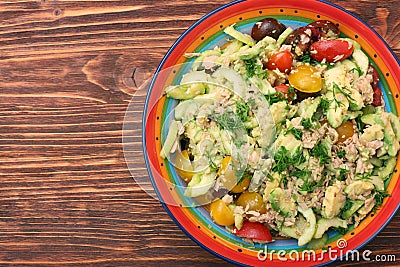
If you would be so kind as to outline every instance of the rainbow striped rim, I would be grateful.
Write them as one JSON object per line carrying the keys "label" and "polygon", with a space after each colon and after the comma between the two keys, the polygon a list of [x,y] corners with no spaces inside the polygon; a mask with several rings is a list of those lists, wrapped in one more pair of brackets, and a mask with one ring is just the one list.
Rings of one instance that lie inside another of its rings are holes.
{"label": "rainbow striped rim", "polygon": [[[264,17],[274,17],[281,21],[285,24],[296,28],[318,19],[328,19],[338,24],[342,33],[350,38],[357,40],[368,55],[379,73],[380,79],[379,85],[383,92],[387,110],[396,113],[400,108],[399,92],[400,84],[400,76],[399,61],[381,37],[371,28],[359,19],[342,8],[326,1],[303,0],[300,4],[297,0],[277,1],[250,0],[232,2],[208,14],[193,25],[178,39],[168,52],[160,64],[150,86],[143,117],[143,144],[146,163],[151,180],[164,207],[170,216],[184,232],[201,246],[215,255],[236,264],[254,266],[265,265],[265,262],[258,260],[257,253],[265,246],[248,244],[235,236],[230,234],[223,228],[213,223],[207,211],[200,207],[190,207],[191,200],[184,196],[182,190],[169,184],[183,184],[170,164],[159,157],[159,153],[161,149],[161,139],[166,136],[168,127],[161,128],[163,124],[168,125],[167,115],[176,104],[175,101],[160,97],[166,85],[175,83],[187,69],[179,64],[192,62],[183,56],[185,52],[197,52],[223,45],[227,36],[223,32],[223,28],[234,23],[241,31],[248,32],[256,21]],[[369,216],[356,228],[344,235],[331,231],[329,237],[328,245],[342,254],[338,258],[350,250],[358,249],[371,240],[388,223],[399,207],[400,193],[398,174],[396,172],[386,185],[392,196],[384,201],[382,208]],[[332,261],[319,250],[317,252],[318,261],[314,262],[298,261],[291,261],[288,257],[286,262],[278,260],[276,255],[272,255],[273,260],[267,262],[272,266],[285,264],[295,266],[323,265]],[[305,248],[298,247],[296,240],[278,240],[268,246],[268,250],[301,251]],[[338,238],[346,240],[348,246],[339,250],[336,243]],[[171,70],[163,74],[162,70]],[[398,169],[400,162],[398,161],[396,169]]]}

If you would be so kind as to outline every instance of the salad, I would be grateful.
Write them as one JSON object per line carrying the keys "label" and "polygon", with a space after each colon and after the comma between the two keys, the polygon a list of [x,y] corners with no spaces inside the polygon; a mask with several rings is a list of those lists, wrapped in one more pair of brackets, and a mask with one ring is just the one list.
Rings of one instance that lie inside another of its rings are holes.
{"label": "salad", "polygon": [[296,238],[299,246],[307,245],[312,249],[322,248],[328,240],[327,231],[331,228],[344,233],[355,227],[372,211],[380,207],[384,198],[389,196],[385,187],[396,166],[400,137],[400,120],[395,114],[385,111],[381,90],[378,86],[379,75],[357,42],[343,36],[335,24],[325,20],[316,21],[298,29],[291,29],[273,18],[266,18],[255,23],[250,34],[239,32],[233,24],[224,30],[230,39],[226,45],[199,53],[187,53],[187,57],[192,59],[191,70],[183,76],[179,84],[167,87],[166,96],[178,100],[160,156],[169,160],[175,167],[177,172],[187,183],[186,196],[211,203],[208,208],[213,221],[234,234],[252,242],[270,242],[277,236]]}

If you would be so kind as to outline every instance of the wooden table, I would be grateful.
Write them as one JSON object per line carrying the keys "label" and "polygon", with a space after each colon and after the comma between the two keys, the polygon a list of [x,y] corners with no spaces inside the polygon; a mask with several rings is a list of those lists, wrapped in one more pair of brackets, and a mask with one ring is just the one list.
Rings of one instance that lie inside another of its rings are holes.
{"label": "wooden table", "polygon": [[[45,265],[159,266],[216,266],[228,264],[203,250],[187,237],[172,221],[159,203],[150,197],[135,184],[125,163],[121,142],[122,124],[126,108],[137,85],[152,73],[168,49],[184,30],[205,14],[230,1],[224,0],[215,1],[93,0],[12,0],[0,2],[0,227],[0,265]],[[400,52],[400,2],[396,0],[370,0],[358,1],[336,0],[332,1],[360,16],[381,34],[399,56]],[[395,254],[400,260],[400,216],[396,215],[391,222],[366,248],[377,254]],[[147,176],[143,158],[138,156],[133,174],[139,177]],[[135,146],[141,148],[141,132],[137,131]],[[137,105],[143,105],[141,97]]]}

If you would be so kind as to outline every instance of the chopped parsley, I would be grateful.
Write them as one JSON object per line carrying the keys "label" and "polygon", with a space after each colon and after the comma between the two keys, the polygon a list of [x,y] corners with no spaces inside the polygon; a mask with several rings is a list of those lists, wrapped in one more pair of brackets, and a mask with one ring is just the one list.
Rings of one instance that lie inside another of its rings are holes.
{"label": "chopped parsley", "polygon": [[364,125],[364,124],[361,119],[361,116],[359,116],[355,118],[357,129],[358,133],[361,133],[363,129]]}
{"label": "chopped parsley", "polygon": [[329,162],[330,161],[330,157],[328,152],[328,148],[323,144],[318,144],[317,146],[316,144],[312,150],[314,156],[318,158],[319,158],[320,162],[319,160],[320,165],[323,165]]}
{"label": "chopped parsley", "polygon": [[[289,87],[287,93],[286,93],[279,91],[265,96],[266,99],[269,104],[270,105],[282,101],[288,102],[287,103],[291,102],[297,98],[297,95],[295,90],[293,87]],[[290,108],[288,107],[287,107],[288,109]]]}
{"label": "chopped parsley", "polygon": [[347,153],[343,150],[339,150],[338,152],[337,150],[337,156],[341,159],[345,158],[346,154]]}
{"label": "chopped parsley", "polygon": [[225,111],[224,113],[215,115],[215,119],[221,128],[225,130],[230,132],[232,135],[232,140],[236,147],[240,147],[247,142],[247,133],[242,121],[241,120],[238,115],[230,111]]}
{"label": "chopped parsley", "polygon": [[281,182],[283,185],[285,189],[287,186],[288,181],[288,177],[286,176],[282,176]]}
{"label": "chopped parsley", "polygon": [[303,56],[299,57],[298,61],[300,61],[305,64],[308,64],[312,66],[315,66],[319,64],[321,65],[325,65],[322,63],[317,61],[313,58],[312,57],[310,54],[304,54]]}
{"label": "chopped parsley", "polygon": [[275,166],[273,167],[273,171],[275,171],[279,173],[281,173],[289,168],[292,164],[292,160],[290,154],[290,152],[283,146],[281,146],[275,153],[274,158],[275,162]]}
{"label": "chopped parsley", "polygon": [[302,130],[295,128],[291,128],[287,130],[286,133],[292,133],[297,140],[302,140]]}
{"label": "chopped parsley", "polygon": [[353,204],[354,203],[350,200],[352,199],[346,198],[346,201],[344,205],[341,209],[340,211],[343,213],[344,212],[351,209],[351,208]]}
{"label": "chopped parsley", "polygon": [[376,201],[375,206],[377,207],[381,206],[385,197],[392,196],[385,191],[382,191],[374,189],[376,190],[374,190],[375,194],[375,203]]}
{"label": "chopped parsley", "polygon": [[303,118],[301,122],[301,124],[304,128],[309,130],[309,128],[310,130],[313,126],[312,122],[310,118],[307,119]]}
{"label": "chopped parsley", "polygon": [[351,171],[347,170],[349,169],[339,168],[339,176],[335,178],[338,179],[336,180],[342,181],[346,180],[346,174],[347,174]]}
{"label": "chopped parsley", "polygon": [[245,66],[246,71],[248,76],[251,77],[255,76],[256,75],[256,71],[257,67],[258,67],[256,63],[257,63],[257,59],[255,58],[249,58],[251,59],[244,60]]}
{"label": "chopped parsley", "polygon": [[303,153],[303,151],[301,147],[298,147],[298,148],[295,153],[292,159],[294,165],[297,166],[303,164],[307,160]]}
{"label": "chopped parsley", "polygon": [[331,103],[332,102],[324,98],[321,98],[320,104],[319,105],[324,112],[327,112]]}
{"label": "chopped parsley", "polygon": [[[356,100],[349,94],[351,93],[349,89],[348,89],[344,86],[345,87],[341,87],[335,83],[333,83],[333,90],[334,96],[335,94],[335,90],[339,91],[341,93],[345,96],[346,96],[347,99],[353,102]],[[341,106],[339,105],[343,103],[337,101],[335,96],[334,97],[335,101],[340,104],[337,105]]]}
{"label": "chopped parsley", "polygon": [[246,122],[249,118],[250,107],[246,103],[238,101],[236,103],[236,113],[242,122]]}
{"label": "chopped parsley", "polygon": [[317,188],[323,185],[324,180],[322,179],[317,182],[313,181],[305,180],[304,181],[303,185],[299,188],[301,191],[312,192]]}
{"label": "chopped parsley", "polygon": [[351,72],[355,73],[357,71],[359,76],[362,76],[363,74],[363,72],[360,67],[355,67],[357,68],[354,68],[348,71]]}
{"label": "chopped parsley", "polygon": [[288,170],[290,166],[294,166],[299,165],[305,162],[306,160],[305,156],[304,156],[301,148],[297,149],[295,153],[292,156],[291,153],[283,146],[281,146],[275,153],[274,157],[275,163],[275,165],[272,170],[276,172],[281,173]]}
{"label": "chopped parsley", "polygon": [[224,113],[216,115],[215,118],[219,125],[225,130],[232,131],[239,128],[241,124],[241,122],[238,116],[237,116],[232,112],[225,111]]}
{"label": "chopped parsley", "polygon": [[307,178],[311,175],[311,171],[303,169],[299,170],[300,169],[296,169],[292,174],[291,172],[291,175],[298,178],[303,179],[303,180]]}
{"label": "chopped parsley", "polygon": [[272,94],[266,95],[265,96],[265,97],[269,105],[271,105],[278,102],[283,101],[288,101],[287,97],[286,96],[283,92],[277,92]]}
{"label": "chopped parsley", "polygon": [[256,57],[255,57],[248,59],[244,60],[245,67],[247,75],[247,76],[251,78],[251,77],[256,76],[262,79],[265,79],[267,75],[267,72],[262,69],[262,64],[258,61]]}

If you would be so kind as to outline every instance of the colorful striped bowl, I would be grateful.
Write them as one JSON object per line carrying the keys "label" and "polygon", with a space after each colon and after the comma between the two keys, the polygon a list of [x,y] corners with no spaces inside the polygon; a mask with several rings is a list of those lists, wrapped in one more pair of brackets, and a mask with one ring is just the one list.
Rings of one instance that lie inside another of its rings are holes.
{"label": "colorful striped bowl", "polygon": [[143,142],[145,158],[150,178],[159,198],[169,215],[184,232],[201,246],[213,254],[235,264],[246,266],[276,265],[299,266],[322,265],[343,257],[348,251],[361,248],[382,230],[398,209],[400,200],[400,185],[398,169],[399,163],[393,176],[387,182],[388,191],[392,196],[385,199],[382,207],[364,219],[358,227],[343,235],[333,231],[329,232],[328,248],[332,251],[332,257],[320,250],[315,251],[310,254],[303,253],[305,247],[298,247],[296,240],[289,239],[285,240],[281,239],[269,244],[267,248],[263,245],[247,243],[213,222],[208,213],[203,207],[195,205],[192,200],[184,196],[183,183],[170,163],[160,157],[161,141],[166,135],[168,131],[169,114],[177,102],[162,96],[165,87],[179,80],[193,61],[184,57],[184,53],[202,51],[224,45],[227,38],[223,31],[225,27],[234,23],[240,31],[249,32],[254,23],[264,17],[274,17],[286,25],[295,28],[305,25],[314,20],[327,19],[337,24],[344,35],[357,41],[368,55],[379,73],[380,79],[379,85],[383,92],[387,110],[397,114],[400,109],[399,89],[400,85],[400,76],[399,61],[382,38],[371,28],[358,18],[342,8],[326,1],[304,0],[278,0],[274,1],[256,0],[247,1],[234,1],[206,15],[187,30],[173,45],[163,59],[150,85],[143,116]]}

